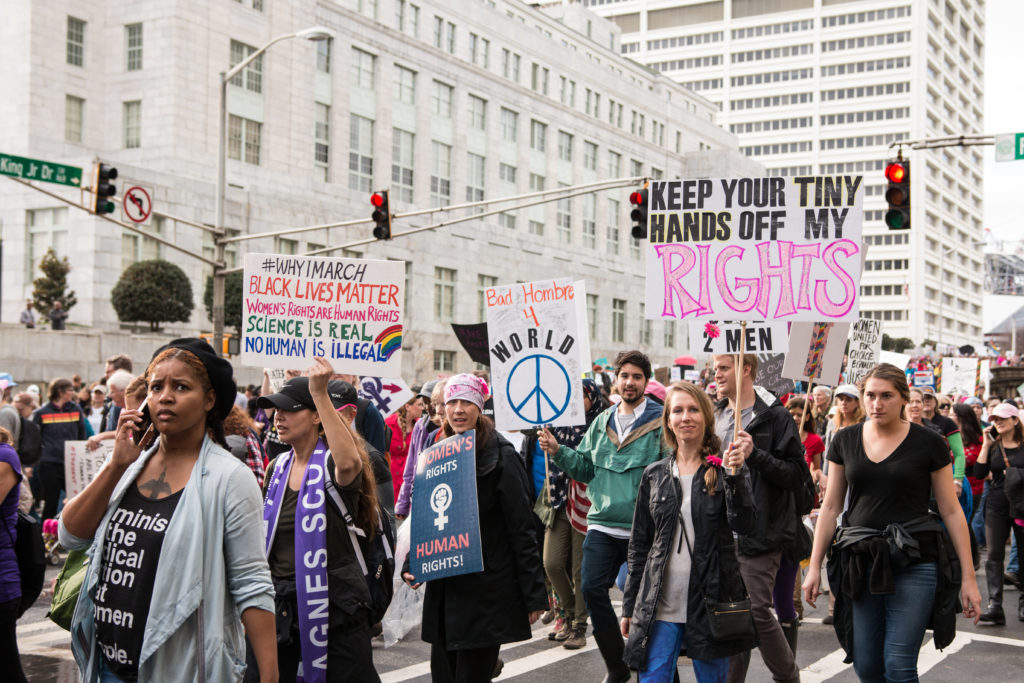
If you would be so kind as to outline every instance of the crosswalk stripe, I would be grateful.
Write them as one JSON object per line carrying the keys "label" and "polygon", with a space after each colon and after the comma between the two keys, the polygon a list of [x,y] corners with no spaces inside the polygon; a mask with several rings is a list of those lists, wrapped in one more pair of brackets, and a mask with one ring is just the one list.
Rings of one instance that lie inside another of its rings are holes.
{"label": "crosswalk stripe", "polygon": [[802,683],[820,683],[829,679],[837,675],[852,665],[843,663],[846,655],[843,649],[839,648],[804,668],[800,671],[800,679]]}
{"label": "crosswalk stripe", "polygon": [[[18,636],[36,631],[48,629],[57,629],[63,631],[60,627],[47,619],[30,624],[19,625],[16,630]],[[64,633],[68,633],[65,630]]]}
{"label": "crosswalk stripe", "polygon": [[506,662],[501,675],[501,680],[530,673],[541,668],[558,662],[573,656],[597,650],[596,642],[591,638],[585,647],[575,650],[569,650],[563,647],[553,647],[547,650]]}
{"label": "crosswalk stripe", "polygon": [[21,656],[28,655],[40,656],[55,659],[70,661],[74,660],[73,652],[69,649],[65,649],[48,647],[37,647],[26,650],[18,649]]}
{"label": "crosswalk stripe", "polygon": [[918,655],[918,675],[922,676],[948,656],[958,652],[972,641],[971,634],[961,632],[956,635],[953,641],[947,647],[940,651],[935,648],[934,642],[933,638],[926,636],[925,641]]}

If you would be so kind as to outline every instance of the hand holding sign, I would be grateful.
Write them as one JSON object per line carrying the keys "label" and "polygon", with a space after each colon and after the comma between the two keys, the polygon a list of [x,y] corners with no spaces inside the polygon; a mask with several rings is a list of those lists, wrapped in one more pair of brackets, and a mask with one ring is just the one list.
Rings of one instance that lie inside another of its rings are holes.
{"label": "hand holding sign", "polygon": [[559,445],[553,434],[545,427],[540,431],[538,433],[538,444],[543,451],[550,456],[554,456],[558,451]]}

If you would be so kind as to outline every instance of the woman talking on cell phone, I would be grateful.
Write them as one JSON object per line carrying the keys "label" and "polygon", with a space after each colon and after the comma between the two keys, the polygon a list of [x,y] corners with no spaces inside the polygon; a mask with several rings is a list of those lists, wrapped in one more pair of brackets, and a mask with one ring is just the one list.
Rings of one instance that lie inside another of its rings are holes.
{"label": "woman talking on cell phone", "polygon": [[233,405],[235,390],[231,365],[200,339],[177,339],[158,350],[146,371],[149,390],[146,402],[153,429],[143,432],[140,446],[134,438],[143,422],[142,410],[124,409],[119,416],[113,454],[90,484],[67,503],[59,522],[59,542],[67,549],[89,548],[91,558],[71,624],[72,650],[85,682],[114,683],[121,681],[241,681],[245,668],[245,634],[254,645],[262,681],[277,681],[273,586],[264,553],[259,490],[250,471],[224,448],[223,420]]}
{"label": "woman talking on cell phone", "polygon": [[[955,605],[959,588],[965,616],[978,618],[980,601],[972,560],[967,525],[954,490],[948,446],[940,435],[906,420],[905,409],[910,394],[904,371],[887,363],[874,366],[863,378],[861,393],[870,420],[836,432],[826,455],[831,464],[826,494],[816,526],[812,556],[803,588],[805,598],[813,607],[819,593],[820,565],[829,549],[829,582],[837,593],[833,624],[842,647],[852,656],[855,673],[863,681],[917,681],[917,657],[927,626],[933,628],[937,648],[946,647],[955,635]],[[836,532],[837,518],[843,507],[848,487],[851,499],[840,530]],[[944,527],[928,511],[933,490]],[[950,558],[958,558],[962,577],[958,586],[955,581],[956,569]]]}
{"label": "woman talking on cell phone", "polygon": [[[1018,549],[1024,548],[1024,528],[1015,522],[1004,487],[1007,467],[1024,468],[1024,433],[1017,408],[1007,403],[1001,403],[990,412],[991,426],[983,431],[983,441],[974,469],[974,477],[984,479],[990,471],[992,475],[985,511],[986,537],[989,549],[985,568],[989,599],[987,610],[980,616],[981,621],[1001,625],[1005,624],[1005,617],[1002,605],[1003,587],[1003,566],[1006,541],[1012,529]],[[1024,622],[1024,593],[1018,598],[1018,619]]]}

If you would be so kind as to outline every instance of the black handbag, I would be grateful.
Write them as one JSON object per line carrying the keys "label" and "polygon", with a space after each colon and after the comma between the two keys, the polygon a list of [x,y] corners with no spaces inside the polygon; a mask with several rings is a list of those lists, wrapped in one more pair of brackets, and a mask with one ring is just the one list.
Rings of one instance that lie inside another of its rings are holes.
{"label": "black handbag", "polygon": [[[711,634],[715,641],[726,641],[754,637],[755,630],[749,597],[741,600],[733,601],[713,601],[706,596],[703,589],[704,579],[699,582],[701,596],[704,602],[709,618]],[[679,516],[679,522],[691,560],[691,566],[694,566],[692,547],[681,510]]]}

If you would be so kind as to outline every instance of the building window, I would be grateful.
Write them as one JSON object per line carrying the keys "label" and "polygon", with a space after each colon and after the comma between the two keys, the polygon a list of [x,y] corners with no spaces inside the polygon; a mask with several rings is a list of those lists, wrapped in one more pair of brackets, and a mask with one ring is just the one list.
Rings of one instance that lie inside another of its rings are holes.
{"label": "building window", "polygon": [[455,24],[446,21],[446,26],[445,49],[450,54],[455,54]]}
{"label": "building window", "polygon": [[631,177],[638,177],[643,175],[643,166],[642,162],[631,158],[630,163],[630,171]]}
{"label": "building window", "polygon": [[435,15],[434,20],[434,31],[433,35],[435,48],[446,50],[449,54],[454,54],[455,48],[455,25],[450,22],[445,22],[442,18]]}
{"label": "building window", "polygon": [[279,237],[275,237],[275,252],[284,255],[296,255],[298,252],[298,240]]}
{"label": "building window", "polygon": [[593,342],[597,337],[599,310],[599,300],[597,294],[586,294],[586,304],[588,323],[588,329],[589,337]]}
{"label": "building window", "polygon": [[331,60],[333,39],[330,38],[316,41],[316,70],[323,73],[330,73],[331,69]]}
{"label": "building window", "polygon": [[66,40],[66,61],[68,64],[80,67],[84,65],[84,37],[86,22],[80,19],[69,16],[67,17]]}
{"label": "building window", "polygon": [[499,163],[499,179],[503,182],[509,183],[515,186],[517,179],[517,167],[503,163]]}
{"label": "building window", "polygon": [[84,99],[71,95],[66,95],[65,102],[65,140],[72,142],[82,142],[84,110]]}
{"label": "building window", "polygon": [[642,249],[641,240],[633,237],[629,237],[630,247],[630,251],[631,257],[635,260],[640,261],[642,253]]}
{"label": "building window", "polygon": [[330,119],[330,106],[317,102],[314,106],[315,127],[314,132],[314,164],[317,170],[318,177],[325,182],[329,181]]}
{"label": "building window", "polygon": [[[247,90],[256,93],[262,93],[262,69],[264,55],[261,54],[248,65],[229,82],[236,87],[243,87]],[[244,61],[250,55],[256,51],[254,47],[232,39],[230,46],[230,68]]]}
{"label": "building window", "polygon": [[415,105],[415,83],[416,73],[413,71],[404,67],[396,65],[394,84],[396,101],[408,105]]}
{"label": "building window", "polygon": [[487,308],[486,301],[486,290],[497,286],[497,277],[488,275],[478,274],[477,300],[478,310],[478,321],[486,321],[486,312]]}
{"label": "building window", "polygon": [[517,141],[518,119],[518,113],[509,109],[503,107],[500,111],[500,120],[501,136],[502,140],[513,143]]}
{"label": "building window", "polygon": [[531,87],[534,91],[544,95],[548,95],[549,75],[549,69],[533,62],[531,72]]}
{"label": "building window", "polygon": [[140,23],[130,24],[125,26],[125,39],[126,71],[132,71],[141,70],[143,67],[143,25]]}
{"label": "building window", "polygon": [[443,322],[450,322],[454,321],[456,271],[452,269],[434,266],[434,316],[436,321]]}
{"label": "building window", "polygon": [[583,197],[582,235],[583,246],[592,249],[596,248],[596,194],[586,194]]}
{"label": "building window", "polygon": [[663,340],[664,347],[669,350],[673,349],[675,345],[675,325],[674,321],[665,321],[664,325]]}
{"label": "building window", "polygon": [[449,373],[454,372],[455,364],[455,351],[434,350],[433,355],[433,371],[441,373]]}
{"label": "building window", "polygon": [[431,178],[431,201],[433,206],[446,206],[450,204],[451,198],[450,188],[451,182],[451,146],[437,141],[432,141],[433,161],[433,172]]}
{"label": "building window", "polygon": [[434,80],[432,97],[433,113],[441,118],[450,119],[452,111],[452,103],[453,87],[444,83]]}
{"label": "building window", "polygon": [[530,145],[533,150],[540,152],[544,152],[546,149],[546,135],[547,125],[535,120],[531,120],[531,140]]}
{"label": "building window", "polygon": [[544,224],[542,221],[530,220],[528,225],[528,229],[529,233],[534,235],[543,236],[544,232]]}
{"label": "building window", "polygon": [[559,131],[558,138],[558,158],[563,161],[570,162],[572,161],[573,135],[570,134],[564,131]]}
{"label": "building window", "polygon": [[400,31],[415,38],[418,33],[419,6],[404,0],[396,0],[396,28]]}
{"label": "building window", "polygon": [[469,118],[470,128],[482,131],[486,130],[486,109],[487,101],[474,95],[469,95]]}
{"label": "building window", "polygon": [[371,19],[376,20],[378,16],[378,0],[358,0],[358,12]]}
{"label": "building window", "polygon": [[[485,180],[485,157],[472,153],[468,153],[467,181],[466,192],[466,201],[471,202],[477,202],[484,200]],[[483,208],[477,208],[475,212],[482,212]]]}
{"label": "building window", "polygon": [[643,347],[649,347],[651,343],[651,321],[645,318],[645,305],[642,303],[639,304],[640,320],[640,326],[639,345]]}
{"label": "building window", "polygon": [[[258,165],[260,161],[261,133],[261,123],[233,115],[229,115],[228,136],[228,156],[232,159],[243,160],[247,163]],[[244,143],[244,158],[243,155],[243,141]]]}
{"label": "building window", "polygon": [[[556,229],[560,243],[569,244],[572,240],[571,216],[572,206],[572,198],[563,198],[556,201]],[[563,183],[559,183],[560,188],[568,186]]]}
{"label": "building window", "polygon": [[598,148],[596,144],[588,141],[584,141],[584,149],[583,164],[585,169],[596,171],[597,165],[597,158]]}
{"label": "building window", "polygon": [[626,301],[621,299],[612,299],[612,343],[625,343],[625,322]]}
{"label": "building window", "polygon": [[620,200],[608,199],[608,210],[606,234],[606,250],[608,254],[615,256],[619,256],[620,244],[619,234],[620,230]]}
{"label": "building window", "polygon": [[36,209],[27,211],[28,242],[26,272],[31,273],[36,272],[36,268],[48,249],[52,248],[58,259],[68,257],[68,207],[55,207],[57,208]]}
{"label": "building window", "polygon": [[609,165],[609,177],[613,179],[619,178],[621,173],[621,154],[613,151],[608,151]]}
{"label": "building window", "polygon": [[394,127],[393,131],[392,186],[397,200],[411,203],[413,199],[414,155],[414,134]]}
{"label": "building window", "polygon": [[520,79],[520,72],[521,56],[508,50],[503,48],[502,51],[502,76],[512,81],[518,83]]}
{"label": "building window", "polygon": [[353,85],[370,90],[374,89],[374,81],[376,56],[357,48],[353,48],[352,53],[352,81]]}
{"label": "building window", "polygon": [[367,192],[371,190],[373,179],[373,138],[374,120],[352,114],[350,121],[350,135],[349,188],[355,190]]}
{"label": "building window", "polygon": [[[137,148],[141,146],[141,101],[137,100],[123,103],[123,117],[124,147],[127,149]],[[258,163],[258,133],[257,135],[257,142],[256,161],[251,163]]]}
{"label": "building window", "polygon": [[[162,245],[155,240],[130,230],[124,229],[121,234],[122,252],[121,268],[123,270],[137,262],[163,258]],[[163,237],[165,219],[159,216],[154,216],[147,231]]]}

